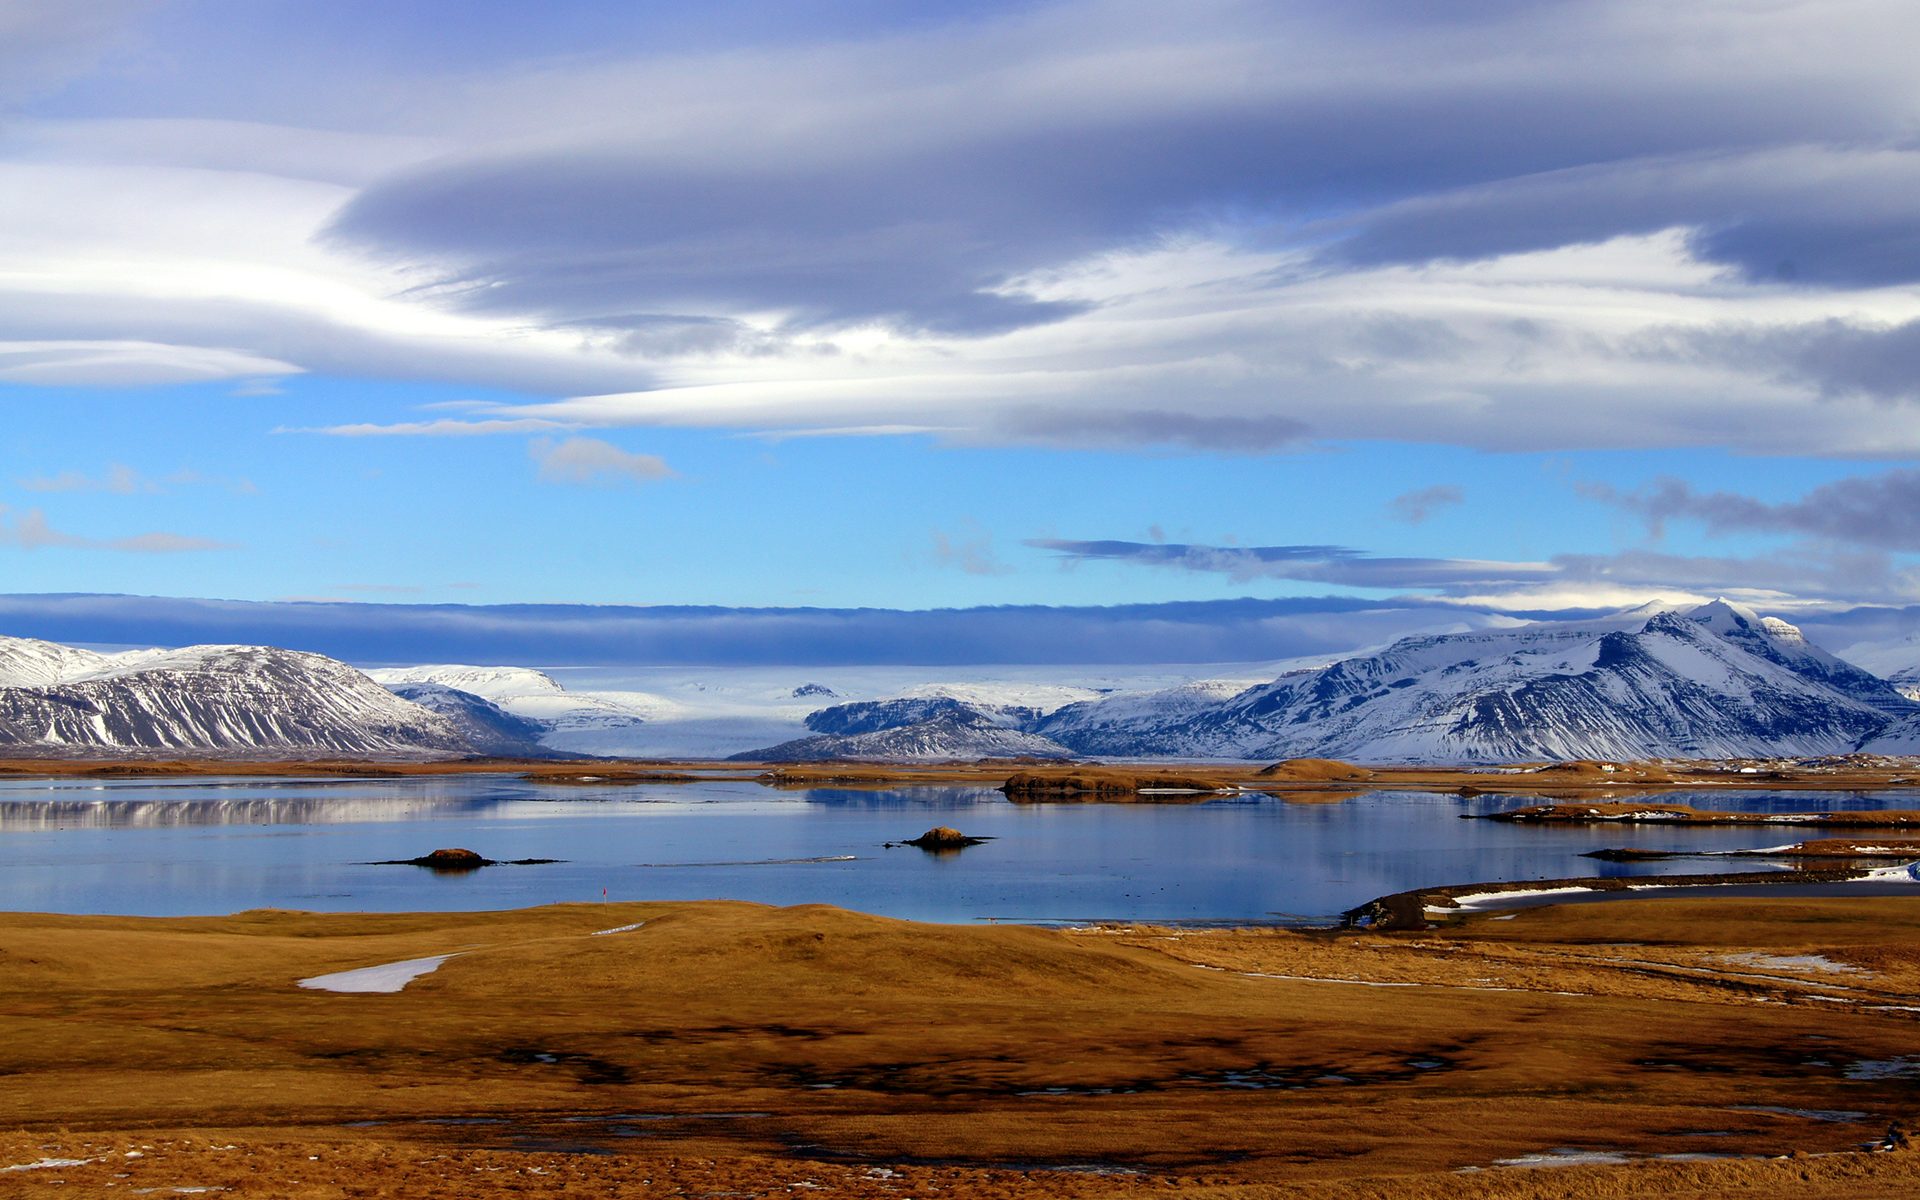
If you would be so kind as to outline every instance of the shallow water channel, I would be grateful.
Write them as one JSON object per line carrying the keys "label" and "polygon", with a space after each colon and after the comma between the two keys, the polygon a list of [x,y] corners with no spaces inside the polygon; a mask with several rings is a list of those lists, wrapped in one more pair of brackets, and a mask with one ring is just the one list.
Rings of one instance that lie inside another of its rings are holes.
{"label": "shallow water channel", "polygon": [[[1190,804],[1011,805],[995,791],[967,786],[777,792],[749,782],[592,787],[532,784],[512,777],[465,776],[369,780],[247,779],[0,781],[0,910],[157,915],[218,914],[262,906],[330,911],[478,910],[570,901],[730,898],[784,904],[820,902],[920,921],[1074,922],[1101,919],[1327,923],[1366,899],[1418,886],[1501,880],[1763,869],[1765,861],[1692,859],[1612,864],[1579,857],[1584,850],[1627,845],[1670,850],[1722,850],[1777,845],[1817,833],[1784,828],[1540,827],[1458,819],[1529,802],[1527,798],[1375,792],[1337,803],[1298,804],[1255,795]],[[1746,792],[1662,796],[1701,807],[1771,812],[1912,807],[1897,794]],[[373,861],[413,857],[441,847],[466,847],[493,859],[564,859],[450,875]],[[882,844],[914,836],[939,823],[994,841],[942,856]]]}

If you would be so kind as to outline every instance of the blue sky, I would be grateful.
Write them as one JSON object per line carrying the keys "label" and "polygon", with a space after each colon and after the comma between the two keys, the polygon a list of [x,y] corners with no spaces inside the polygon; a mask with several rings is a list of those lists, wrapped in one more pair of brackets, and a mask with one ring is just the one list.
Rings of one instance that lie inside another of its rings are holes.
{"label": "blue sky", "polygon": [[1438,600],[1477,612],[1581,609],[1725,593],[1786,613],[1919,602],[1920,400],[1920,92],[1905,57],[1920,20],[1900,3],[1467,4],[1148,2],[573,4],[17,0],[0,12],[0,590],[273,600],[921,608],[1307,597]]}

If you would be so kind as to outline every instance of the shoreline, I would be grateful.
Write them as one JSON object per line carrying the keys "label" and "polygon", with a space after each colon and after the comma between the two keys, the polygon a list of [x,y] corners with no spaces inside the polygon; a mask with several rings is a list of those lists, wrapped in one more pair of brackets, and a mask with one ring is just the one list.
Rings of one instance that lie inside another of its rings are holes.
{"label": "shoreline", "polygon": [[[753,781],[769,788],[883,788],[928,785],[1002,786],[1019,776],[1038,784],[1020,798],[1022,802],[1124,801],[1128,796],[1153,802],[1198,802],[1214,797],[1214,791],[1156,788],[1155,782],[1177,774],[1242,792],[1336,800],[1373,791],[1426,791],[1463,795],[1527,795],[1578,799],[1688,791],[1843,791],[1920,789],[1920,759],[1731,760],[1642,763],[1551,762],[1493,766],[1409,765],[1362,766],[1325,760],[1288,760],[1273,764],[1181,760],[1075,761],[993,760],[928,764],[861,762],[809,764],[672,759],[377,759],[156,756],[115,758],[0,758],[0,780],[249,777],[374,779],[466,775],[507,775],[532,783],[591,786]],[[1091,781],[1080,794],[1048,786],[1076,778]]]}

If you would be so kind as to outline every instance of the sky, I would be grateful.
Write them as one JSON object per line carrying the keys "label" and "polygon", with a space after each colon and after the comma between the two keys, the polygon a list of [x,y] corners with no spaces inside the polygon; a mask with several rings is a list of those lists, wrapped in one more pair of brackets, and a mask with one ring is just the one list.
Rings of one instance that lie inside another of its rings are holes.
{"label": "sky", "polygon": [[1208,605],[1234,630],[1249,599],[1269,613],[1551,614],[1724,594],[1788,616],[1920,604],[1920,78],[1910,68],[1920,11],[1900,2],[1236,2],[1000,2],[484,0],[0,0],[0,592],[380,605],[375,615],[506,605],[868,610]]}

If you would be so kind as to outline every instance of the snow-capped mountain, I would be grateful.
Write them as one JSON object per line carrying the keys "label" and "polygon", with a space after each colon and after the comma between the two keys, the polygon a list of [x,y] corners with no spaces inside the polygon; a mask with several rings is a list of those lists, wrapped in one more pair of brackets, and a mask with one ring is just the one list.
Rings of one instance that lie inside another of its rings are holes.
{"label": "snow-capped mountain", "polygon": [[545,724],[512,714],[483,697],[440,684],[422,682],[387,684],[387,690],[400,698],[447,718],[474,753],[498,757],[550,757],[553,752],[539,743],[549,731]]}
{"label": "snow-capped mountain", "polygon": [[1033,724],[1053,739],[1075,746],[1094,746],[1113,741],[1123,745],[1138,739],[1135,730],[1174,723],[1217,708],[1256,685],[1247,680],[1201,680],[1151,692],[1115,695],[1092,702],[1071,704],[1055,710]]}
{"label": "snow-capped mountain", "polygon": [[969,702],[950,694],[905,697],[880,701],[861,701],[837,705],[809,714],[805,719],[805,727],[817,734],[853,736],[928,722],[946,716],[963,716],[970,723],[1015,730],[1039,720],[1045,711],[1031,706]]}
{"label": "snow-capped mountain", "polygon": [[1325,756],[1369,762],[1499,762],[1535,759],[1808,755],[1847,752],[1913,724],[1920,745],[1920,709],[1888,683],[1812,645],[1790,624],[1720,601],[1690,609],[1656,604],[1603,618],[1406,638],[1378,651],[1292,672],[1251,687],[1219,680],[1071,703],[1032,719],[1014,708],[909,700],[836,706],[809,717],[809,726],[858,746],[814,738],[773,749],[787,753],[884,758],[878,735],[923,729],[946,757],[955,757],[965,732],[1015,731],[1033,734],[1078,755],[1266,760]]}
{"label": "snow-capped mountain", "polygon": [[449,719],[395,696],[350,666],[320,655],[259,646],[205,646],[104,655],[25,639],[0,638],[0,748],[19,753],[227,752],[268,756],[329,755],[412,757],[472,752],[466,740]]}
{"label": "snow-capped mountain", "polygon": [[[1875,687],[1801,650],[1805,643],[1754,646],[1754,639],[1781,637],[1754,622],[1729,626],[1721,609],[1711,606],[1688,614],[1659,614],[1634,632],[1548,624],[1501,632],[1407,639],[1380,653],[1281,678],[1201,711],[1123,723],[1090,736],[1072,734],[1065,726],[1076,714],[1063,713],[1035,728],[1086,753],[1242,758],[1331,757],[1370,761],[1492,762],[1531,759],[1691,757],[1837,753],[1851,750],[1911,705],[1882,683]],[[1832,686],[1837,674],[1848,690]]]}
{"label": "snow-capped mountain", "polygon": [[1864,753],[1894,756],[1911,756],[1920,755],[1920,713],[1910,713],[1897,718],[1860,745],[1859,750]]}
{"label": "snow-capped mountain", "polygon": [[22,638],[0,638],[0,687],[36,686],[58,682],[63,678],[76,677],[99,668],[110,660],[110,656],[46,641]]}
{"label": "snow-capped mountain", "polygon": [[1020,757],[1071,758],[1072,752],[1050,739],[999,723],[994,714],[978,711],[960,701],[949,700],[921,719],[893,727],[868,728],[858,724],[859,732],[819,734],[732,756],[740,761],[805,762],[856,759],[891,761],[938,761]]}
{"label": "snow-capped mountain", "polygon": [[1783,620],[1757,614],[1753,610],[1721,599],[1692,610],[1687,617],[1758,657],[1787,668],[1803,678],[1815,680],[1843,694],[1890,713],[1904,713],[1912,709],[1911,699],[1891,683],[1810,643],[1799,628]]}

